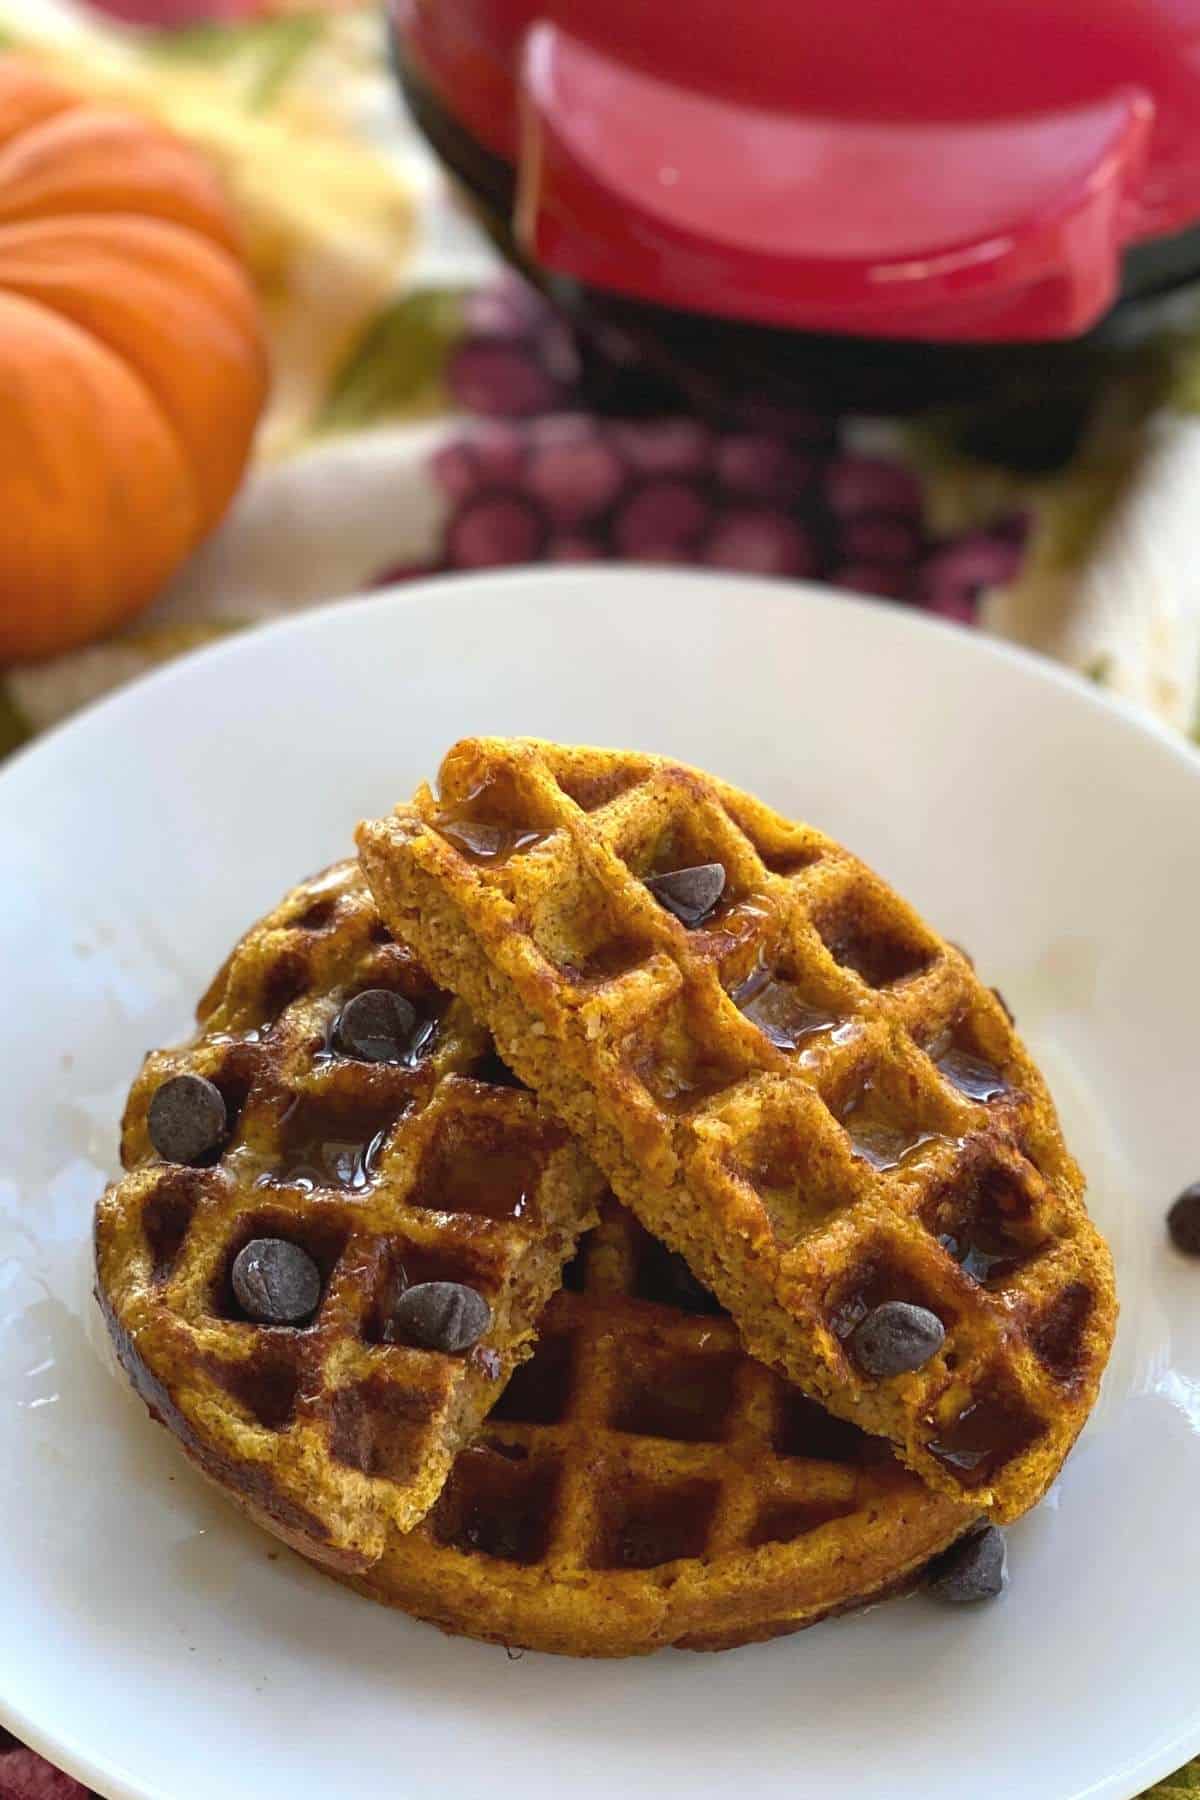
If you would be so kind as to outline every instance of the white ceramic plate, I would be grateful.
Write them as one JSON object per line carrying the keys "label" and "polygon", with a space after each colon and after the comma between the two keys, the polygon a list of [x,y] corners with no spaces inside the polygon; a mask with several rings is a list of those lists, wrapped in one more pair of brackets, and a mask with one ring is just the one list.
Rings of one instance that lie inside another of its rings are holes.
{"label": "white ceramic plate", "polygon": [[[412,1800],[436,1793],[572,1800],[848,1794],[934,1800],[1131,1796],[1200,1748],[1195,1611],[1200,1600],[1200,1271],[1165,1247],[1164,1207],[1199,1172],[1200,760],[1049,666],[913,614],[792,587],[654,571],[515,574],[412,587],[244,637],[124,692],[18,759],[0,778],[0,970],[0,1710],[14,1731],[118,1800]],[[481,730],[658,749],[709,767],[844,839],[884,872],[1004,990],[1051,1081],[1117,1259],[1124,1315],[1103,1403],[1051,1497],[1011,1534],[1012,1589],[993,1607],[946,1613],[919,1597],[794,1638],[715,1657],[667,1653],[647,1661],[584,1665],[452,1640],[346,1593],[237,1518],[192,1472],[116,1373],[90,1294],[89,1211],[114,1164],[117,1115],[143,1051],[187,1031],[192,1002],[236,934],[300,876],[348,850],[353,822],[404,795],[456,736]]]}

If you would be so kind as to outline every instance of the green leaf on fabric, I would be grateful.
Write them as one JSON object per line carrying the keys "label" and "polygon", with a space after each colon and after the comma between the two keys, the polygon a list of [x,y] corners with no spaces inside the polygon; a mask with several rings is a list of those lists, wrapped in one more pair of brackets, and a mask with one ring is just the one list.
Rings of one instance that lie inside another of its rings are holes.
{"label": "green leaf on fabric", "polygon": [[258,75],[251,91],[251,103],[258,110],[267,109],[294,72],[325,33],[327,21],[320,16],[309,14],[271,21],[273,29],[268,44],[264,43],[265,54],[261,57]]}
{"label": "green leaf on fabric", "polygon": [[0,684],[0,758],[5,757],[32,737],[32,729],[1,681]]}
{"label": "green leaf on fabric", "polygon": [[399,300],[374,317],[335,376],[316,421],[317,431],[332,432],[359,429],[394,417],[435,410],[444,405],[443,378],[448,353],[462,333],[462,290],[424,289]]}
{"label": "green leaf on fabric", "polygon": [[151,54],[167,62],[194,62],[225,67],[243,77],[245,103],[254,111],[267,109],[299,65],[327,31],[328,19],[314,11],[234,24],[208,22],[155,34],[150,44]]}
{"label": "green leaf on fabric", "polygon": [[256,31],[258,26],[229,25],[224,23],[204,22],[171,29],[157,30],[146,38],[145,47],[149,55],[163,61],[195,61],[205,63],[221,63],[243,52],[247,30]]}
{"label": "green leaf on fabric", "polygon": [[1173,325],[1169,338],[1172,350],[1172,379],[1168,397],[1170,404],[1178,411],[1189,414],[1200,413],[1200,302],[1193,297],[1190,317]]}

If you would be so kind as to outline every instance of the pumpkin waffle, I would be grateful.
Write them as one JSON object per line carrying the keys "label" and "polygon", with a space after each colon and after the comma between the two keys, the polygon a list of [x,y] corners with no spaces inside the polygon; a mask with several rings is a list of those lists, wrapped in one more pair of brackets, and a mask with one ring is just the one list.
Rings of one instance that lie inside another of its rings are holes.
{"label": "pumpkin waffle", "polygon": [[[439,799],[426,787],[389,819],[359,827],[360,857],[386,923],[493,1030],[501,1054],[573,1130],[647,1229],[679,1253],[734,1316],[747,1350],[844,1418],[886,1437],[929,1484],[1005,1521],[1028,1509],[1054,1477],[1093,1403],[1116,1323],[1111,1257],[1083,1207],[1081,1174],[1064,1146],[1051,1099],[997,995],[876,876],[834,841],[702,773],[659,757],[484,738],[457,744],[442,764]],[[899,1300],[937,1315],[945,1340],[922,1368],[872,1378],[856,1360],[854,1331],[877,1308]],[[648,879],[716,864],[724,885],[713,909],[689,931],[644,885]]]}
{"label": "pumpkin waffle", "polygon": [[976,1510],[958,1498],[934,1493],[896,1460],[887,1444],[832,1416],[742,1351],[735,1325],[678,1261],[611,1198],[542,1318],[535,1355],[516,1374],[472,1444],[462,1451],[435,1507],[414,1531],[393,1537],[381,1559],[352,1585],[450,1631],[527,1648],[579,1655],[618,1656],[670,1646],[714,1650],[784,1634],[912,1586],[927,1562],[973,1522]]}
{"label": "pumpkin waffle", "polygon": [[[122,1362],[151,1411],[175,1433],[194,1460],[259,1522],[310,1557],[340,1570],[367,1568],[382,1552],[390,1530],[410,1528],[436,1499],[456,1455],[532,1347],[535,1323],[603,1192],[601,1179],[559,1126],[498,1062],[489,1038],[460,1002],[435,989],[410,952],[391,942],[353,862],[306,882],[244,937],[198,1006],[199,1034],[186,1046],[149,1055],[130,1095],[121,1134],[125,1175],[99,1202],[95,1223],[97,1293]],[[185,1072],[214,1083],[228,1112],[226,1140],[200,1167],[161,1160],[151,1143],[151,1103],[165,1082]],[[320,1294],[311,1317],[292,1326],[248,1318],[236,1286],[238,1252],[263,1238],[296,1247]],[[428,1281],[465,1283],[487,1302],[488,1327],[464,1355],[426,1349],[396,1326],[399,1294]],[[382,989],[404,997],[415,1029],[404,1061],[359,1061],[339,1049],[337,1021],[348,998]]]}

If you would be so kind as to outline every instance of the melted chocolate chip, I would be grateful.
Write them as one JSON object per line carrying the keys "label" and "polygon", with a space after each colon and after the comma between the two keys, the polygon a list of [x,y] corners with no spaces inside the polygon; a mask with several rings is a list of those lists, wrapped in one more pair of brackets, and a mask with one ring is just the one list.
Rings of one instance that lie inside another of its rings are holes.
{"label": "melted chocolate chip", "polygon": [[1171,1207],[1167,1216],[1168,1231],[1172,1241],[1179,1250],[1190,1256],[1200,1256],[1200,1181],[1190,1185],[1180,1194]]}
{"label": "melted chocolate chip", "polygon": [[199,1163],[221,1145],[228,1128],[227,1108],[220,1090],[205,1077],[190,1072],[169,1078],[157,1089],[150,1103],[147,1122],[150,1139],[155,1150],[167,1161],[191,1165]]}
{"label": "melted chocolate chip", "polygon": [[962,1539],[931,1564],[928,1573],[928,1593],[941,1603],[953,1605],[969,1604],[997,1597],[1007,1585],[1007,1546],[1003,1533],[994,1526],[987,1526]]}
{"label": "melted chocolate chip", "polygon": [[316,1263],[300,1246],[283,1239],[261,1238],[250,1241],[235,1258],[231,1273],[233,1289],[239,1304],[250,1319],[265,1325],[292,1325],[304,1321],[315,1312],[321,1296],[321,1277]]}
{"label": "melted chocolate chip", "polygon": [[409,1287],[400,1297],[395,1308],[395,1324],[403,1336],[426,1348],[450,1354],[460,1353],[474,1345],[491,1324],[491,1308],[476,1290],[463,1284],[444,1281],[429,1281]]}
{"label": "melted chocolate chip", "polygon": [[937,1353],[945,1339],[945,1328],[937,1315],[925,1308],[901,1301],[888,1301],[874,1308],[855,1329],[850,1338],[849,1345],[855,1361],[864,1373],[875,1378],[884,1379],[921,1368]]}
{"label": "melted chocolate chip", "polygon": [[411,1002],[401,995],[387,989],[370,989],[356,995],[343,1006],[334,1028],[334,1045],[343,1054],[355,1060],[376,1063],[399,1063],[405,1060],[411,1048],[417,1023],[417,1013]]}
{"label": "melted chocolate chip", "polygon": [[726,871],[720,863],[712,862],[648,877],[644,884],[659,903],[690,929],[700,925],[720,899],[726,884]]}

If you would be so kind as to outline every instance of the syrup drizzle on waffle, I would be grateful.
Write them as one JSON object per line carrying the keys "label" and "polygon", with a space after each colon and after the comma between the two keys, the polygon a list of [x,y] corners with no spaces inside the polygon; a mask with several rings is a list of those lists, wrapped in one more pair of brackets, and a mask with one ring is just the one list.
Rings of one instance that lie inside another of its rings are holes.
{"label": "syrup drizzle on waffle", "polygon": [[[1057,1471],[1093,1401],[1116,1321],[1111,1261],[1082,1204],[1082,1180],[1063,1144],[1049,1094],[1001,1006],[966,961],[839,844],[701,773],[659,758],[514,740],[466,740],[447,756],[437,799],[425,789],[390,819],[360,828],[361,858],[385,918],[490,1025],[506,1061],[567,1119],[644,1226],[674,1245],[732,1307],[748,1347],[837,1411],[898,1443],[906,1460],[936,1487],[970,1496],[1000,1519],[1031,1506]],[[870,1293],[931,1307],[947,1327],[944,1347],[922,1370],[888,1382],[864,1377],[839,1326],[851,1296]],[[646,877],[714,864],[726,872],[719,904],[690,931],[645,888]],[[510,849],[501,863],[465,858],[453,840],[464,818],[499,832]]]}
{"label": "syrup drizzle on waffle", "polygon": [[[344,1566],[365,1566],[382,1552],[390,1527],[409,1528],[436,1499],[454,1457],[531,1344],[534,1324],[582,1230],[593,1221],[603,1183],[565,1134],[501,1065],[486,1034],[385,932],[355,864],[343,864],[297,890],[245,938],[201,1002],[199,1033],[190,1045],[150,1056],[132,1091],[122,1134],[126,1177],[104,1197],[96,1214],[99,1291],[120,1351],[139,1388],[211,1473],[300,1546]],[[321,1276],[316,1314],[299,1326],[263,1325],[246,1318],[234,1291],[231,1266],[244,1244],[261,1237],[286,1239],[309,1254]],[[163,1080],[184,1070],[202,1074],[221,1090],[230,1124],[226,1143],[206,1168],[163,1163],[148,1140],[148,1103]],[[491,1307],[491,1328],[466,1355],[443,1355],[404,1340],[394,1324],[395,1301],[404,1287],[433,1278],[471,1285]],[[334,1022],[348,997],[377,987],[395,990],[417,1011],[409,1053],[396,1062],[362,1062],[337,1052]]]}

